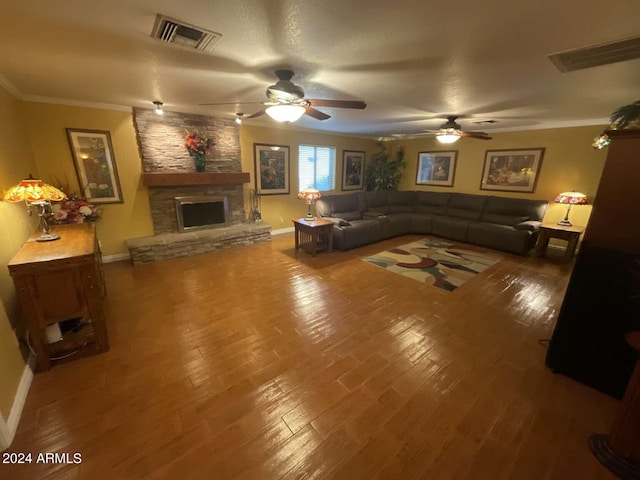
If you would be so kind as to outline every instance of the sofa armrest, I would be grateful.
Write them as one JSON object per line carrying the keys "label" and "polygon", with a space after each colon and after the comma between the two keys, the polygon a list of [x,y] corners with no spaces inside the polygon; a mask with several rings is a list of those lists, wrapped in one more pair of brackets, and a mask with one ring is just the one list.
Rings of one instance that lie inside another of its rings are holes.
{"label": "sofa armrest", "polygon": [[341,226],[339,227],[345,226],[349,226],[352,224],[350,223],[344,219],[339,217],[321,217],[325,220],[326,220],[330,221],[334,223],[334,226]]}
{"label": "sofa armrest", "polygon": [[538,221],[528,220],[530,221],[524,221],[519,223],[514,226],[514,228],[518,230],[537,231],[539,228],[542,222]]}

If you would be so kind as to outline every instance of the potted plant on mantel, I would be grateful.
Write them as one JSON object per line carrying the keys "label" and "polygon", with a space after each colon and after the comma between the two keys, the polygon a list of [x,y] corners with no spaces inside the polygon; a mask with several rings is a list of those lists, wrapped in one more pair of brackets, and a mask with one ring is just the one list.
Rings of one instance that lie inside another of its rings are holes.
{"label": "potted plant on mantel", "polygon": [[376,143],[381,150],[373,155],[370,162],[365,169],[365,183],[367,191],[379,191],[396,190],[402,175],[402,170],[406,164],[403,159],[405,150],[401,147],[397,150],[395,159],[391,159],[383,142]]}
{"label": "potted plant on mantel", "polygon": [[620,107],[610,115],[610,123],[617,129],[633,128],[635,129],[640,128],[640,100],[639,100],[627,105]]}
{"label": "potted plant on mantel", "polygon": [[202,133],[197,130],[191,131],[185,130],[185,142],[184,146],[188,149],[189,154],[193,158],[195,167],[197,172],[204,172],[206,167],[206,155],[210,152],[212,147],[216,144],[215,138],[209,137],[206,132]]}
{"label": "potted plant on mantel", "polygon": [[[627,105],[621,106],[610,115],[610,123],[609,130],[640,129],[640,100],[639,100]],[[599,150],[609,145],[611,141],[605,130],[595,138],[592,144],[594,148]]]}

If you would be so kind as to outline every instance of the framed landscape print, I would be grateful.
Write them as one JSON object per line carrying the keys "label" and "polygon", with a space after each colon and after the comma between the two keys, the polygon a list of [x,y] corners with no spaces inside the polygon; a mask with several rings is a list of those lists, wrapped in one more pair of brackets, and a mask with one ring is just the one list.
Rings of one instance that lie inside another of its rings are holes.
{"label": "framed landscape print", "polygon": [[359,151],[343,150],[343,165],[342,190],[362,190],[364,186],[364,173],[365,151]]}
{"label": "framed landscape print", "polygon": [[108,131],[76,129],[67,128],[66,130],[82,195],[90,202],[95,204],[124,203],[110,136]]}
{"label": "framed landscape print", "polygon": [[456,165],[457,151],[435,151],[433,152],[418,152],[418,158],[416,180],[415,184],[422,185],[453,187]]}
{"label": "framed landscape print", "polygon": [[544,148],[531,148],[529,149],[499,150],[487,150],[486,152],[480,189],[485,190],[534,193],[539,175],[544,152]]}
{"label": "framed landscape print", "polygon": [[256,183],[256,188],[260,193],[260,195],[276,195],[289,193],[289,146],[283,145],[259,144],[254,144],[255,175]]}

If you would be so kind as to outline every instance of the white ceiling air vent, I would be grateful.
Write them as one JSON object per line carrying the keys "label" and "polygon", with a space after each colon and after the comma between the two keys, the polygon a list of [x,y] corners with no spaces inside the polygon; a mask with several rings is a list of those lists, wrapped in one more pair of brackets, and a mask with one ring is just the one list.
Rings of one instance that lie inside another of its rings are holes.
{"label": "white ceiling air vent", "polygon": [[156,19],[151,36],[164,42],[176,44],[186,48],[190,48],[202,51],[212,51],[221,38],[221,34],[203,29],[165,16],[157,13]]}
{"label": "white ceiling air vent", "polygon": [[608,64],[640,58],[640,37],[637,37],[624,40],[577,49],[549,55],[549,58],[560,71],[564,73]]}

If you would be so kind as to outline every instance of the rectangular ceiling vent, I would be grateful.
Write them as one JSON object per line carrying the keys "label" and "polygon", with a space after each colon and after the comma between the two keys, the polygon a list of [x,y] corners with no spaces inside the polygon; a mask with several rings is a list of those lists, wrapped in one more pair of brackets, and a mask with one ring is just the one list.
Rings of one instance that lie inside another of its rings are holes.
{"label": "rectangular ceiling vent", "polygon": [[624,40],[577,49],[549,55],[549,58],[560,71],[564,73],[608,64],[640,58],[640,37],[637,37]]}
{"label": "rectangular ceiling vent", "polygon": [[165,16],[157,13],[156,19],[151,36],[164,42],[175,44],[187,48],[203,51],[209,51],[213,50],[221,38],[221,34],[203,29]]}

